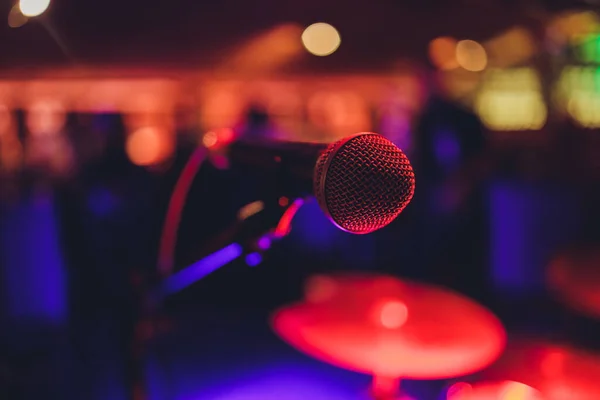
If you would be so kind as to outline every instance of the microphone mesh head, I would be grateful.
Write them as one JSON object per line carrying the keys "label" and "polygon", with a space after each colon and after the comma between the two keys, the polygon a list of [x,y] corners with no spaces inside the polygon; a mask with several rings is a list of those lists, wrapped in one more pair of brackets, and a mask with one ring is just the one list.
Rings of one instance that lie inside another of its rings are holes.
{"label": "microphone mesh head", "polygon": [[320,206],[336,226],[345,231],[356,234],[367,234],[384,227],[394,220],[412,199],[415,187],[414,172],[406,155],[390,141],[381,135],[373,133],[360,133],[341,140],[332,144],[322,153],[317,162],[314,177],[314,192]]}

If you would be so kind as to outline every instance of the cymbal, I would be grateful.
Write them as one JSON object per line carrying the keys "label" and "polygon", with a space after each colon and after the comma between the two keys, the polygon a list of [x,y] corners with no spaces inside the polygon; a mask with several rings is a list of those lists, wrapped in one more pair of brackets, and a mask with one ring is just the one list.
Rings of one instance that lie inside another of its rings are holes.
{"label": "cymbal", "polygon": [[369,274],[337,274],[317,277],[309,281],[306,288],[304,301],[281,308],[273,315],[272,326],[277,334],[295,348],[311,356],[346,369],[372,374],[376,377],[426,379],[439,379],[458,376],[478,371],[491,363],[499,356],[505,345],[505,331],[500,321],[487,309],[462,295],[441,287],[403,280],[388,276]]}
{"label": "cymbal", "polygon": [[524,383],[539,390],[546,400],[595,400],[600,399],[600,355],[570,346],[541,341],[527,340],[518,340],[511,343],[498,361],[482,374],[486,379],[509,379]]}
{"label": "cymbal", "polygon": [[448,400],[544,400],[541,393],[537,390],[519,382],[509,381],[494,381],[472,384],[461,382],[453,385],[447,390],[445,399]]}
{"label": "cymbal", "polygon": [[561,299],[566,304],[572,308],[582,313],[596,318],[600,317],[600,247],[581,247],[559,255],[550,263],[547,273],[548,283],[550,287]]}

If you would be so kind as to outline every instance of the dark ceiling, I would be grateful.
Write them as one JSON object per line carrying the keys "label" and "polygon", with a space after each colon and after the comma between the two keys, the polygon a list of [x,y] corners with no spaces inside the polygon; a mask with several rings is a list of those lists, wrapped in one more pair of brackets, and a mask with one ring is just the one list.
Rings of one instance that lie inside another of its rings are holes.
{"label": "dark ceiling", "polygon": [[[14,29],[5,24],[0,29],[1,58],[0,68],[99,63],[130,65],[208,67],[228,54],[223,50],[258,32],[283,22],[296,22],[304,25],[319,21],[327,21],[337,27],[343,37],[342,46],[332,57],[307,57],[299,62],[306,68],[329,69],[376,69],[388,66],[402,58],[424,59],[428,40],[439,35],[450,35],[460,38],[484,39],[515,24],[525,24],[535,29],[551,11],[581,5],[571,1],[553,0],[544,4],[514,0],[458,0],[454,1],[432,0],[386,0],[374,2],[360,1],[280,0],[53,0],[52,7],[42,20],[32,20],[23,27]],[[12,4],[4,3],[0,12],[7,16]],[[56,43],[62,41],[68,55]]]}

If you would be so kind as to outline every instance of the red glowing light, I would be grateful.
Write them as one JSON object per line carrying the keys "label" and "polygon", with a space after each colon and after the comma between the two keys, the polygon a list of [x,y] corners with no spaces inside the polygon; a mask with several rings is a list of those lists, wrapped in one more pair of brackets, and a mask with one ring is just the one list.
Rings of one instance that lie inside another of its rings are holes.
{"label": "red glowing light", "polygon": [[488,382],[472,385],[465,383],[458,383],[452,386],[447,392],[446,399],[449,400],[543,400],[541,393],[535,389],[521,383],[510,381],[503,381],[499,382]]}
{"label": "red glowing light", "polygon": [[477,371],[491,363],[500,355],[505,343],[505,331],[498,319],[485,308],[460,295],[442,288],[399,280],[391,277],[372,275],[332,275],[321,281],[322,292],[315,303],[315,285],[314,280],[307,288],[306,301],[282,308],[273,317],[273,329],[285,340],[293,346],[309,355],[343,368],[371,374],[386,381],[401,378],[426,379],[439,379],[458,376]]}
{"label": "red glowing light", "polygon": [[285,197],[280,197],[278,201],[278,202],[281,207],[285,207],[289,205],[289,198]]}
{"label": "red glowing light", "polygon": [[174,263],[175,248],[177,240],[177,232],[189,190],[197,173],[205,159],[206,153],[206,149],[198,148],[192,155],[187,162],[178,179],[170,199],[159,246],[158,267],[161,274],[165,277],[170,275],[173,271]]}
{"label": "red glowing light", "polygon": [[401,327],[407,321],[408,315],[408,310],[405,304],[399,301],[393,300],[385,300],[382,305],[376,307],[376,313],[378,321],[382,326],[389,329],[393,329]]}
{"label": "red glowing light", "polygon": [[550,378],[558,376],[561,374],[563,368],[565,356],[563,352],[557,351],[551,351],[544,357],[541,363],[541,371],[545,376],[546,378]]}
{"label": "red glowing light", "polygon": [[470,384],[463,382],[459,382],[454,384],[447,390],[447,394],[446,396],[447,400],[455,400],[460,397],[465,396],[472,392],[473,388]]}
{"label": "red glowing light", "polygon": [[[544,400],[591,400],[600,399],[600,355],[571,347],[557,345],[545,342],[522,341],[514,340],[510,345],[500,359],[485,372],[485,377],[489,379],[511,379],[526,384],[539,390]],[[514,400],[509,397],[501,400]]]}
{"label": "red glowing light", "polygon": [[215,129],[208,132],[202,137],[202,144],[206,147],[212,150],[218,150],[223,148],[227,146],[232,143],[236,139],[236,135],[233,129],[227,128],[221,128],[219,129]]}
{"label": "red glowing light", "polygon": [[600,317],[600,272],[598,265],[600,262],[600,249],[596,245],[591,247],[586,247],[576,248],[561,255],[555,258],[550,264],[547,271],[547,276],[549,285],[562,301],[577,311],[588,315],[595,318]]}
{"label": "red glowing light", "polygon": [[278,223],[278,224],[274,231],[274,235],[279,238],[285,237],[289,233],[291,229],[291,224],[293,219],[297,212],[304,203],[304,200],[300,199],[296,199],[285,211]]}

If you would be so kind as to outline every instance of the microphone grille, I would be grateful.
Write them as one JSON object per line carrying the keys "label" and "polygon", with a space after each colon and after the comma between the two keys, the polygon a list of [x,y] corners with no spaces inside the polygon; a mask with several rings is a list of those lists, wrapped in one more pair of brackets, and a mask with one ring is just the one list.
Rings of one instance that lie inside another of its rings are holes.
{"label": "microphone grille", "polygon": [[332,144],[322,153],[317,162],[314,177],[314,192],[320,206],[336,226],[345,231],[356,234],[367,234],[384,227],[394,220],[410,202],[414,194],[415,182],[414,172],[406,155],[395,145],[383,136],[373,133],[360,133],[341,140]]}

